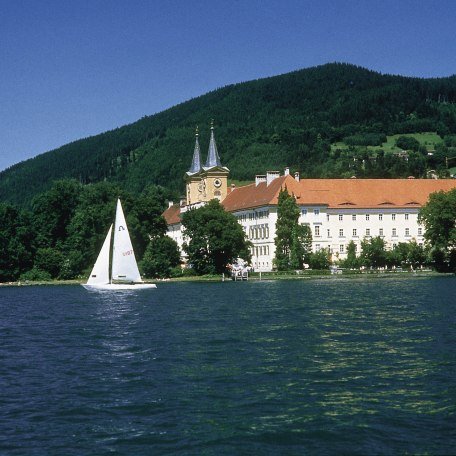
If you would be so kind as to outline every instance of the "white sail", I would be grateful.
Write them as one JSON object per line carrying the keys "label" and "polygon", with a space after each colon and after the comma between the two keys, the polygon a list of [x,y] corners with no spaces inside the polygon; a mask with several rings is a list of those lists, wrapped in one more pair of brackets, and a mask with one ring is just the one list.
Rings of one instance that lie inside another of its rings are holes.
{"label": "white sail", "polygon": [[109,284],[109,257],[111,240],[112,226],[111,225],[95,264],[87,282],[87,284],[91,285],[96,284]]}
{"label": "white sail", "polygon": [[114,236],[112,266],[112,280],[127,282],[142,282],[135,257],[131,241],[123,212],[120,200],[118,199],[117,204]]}

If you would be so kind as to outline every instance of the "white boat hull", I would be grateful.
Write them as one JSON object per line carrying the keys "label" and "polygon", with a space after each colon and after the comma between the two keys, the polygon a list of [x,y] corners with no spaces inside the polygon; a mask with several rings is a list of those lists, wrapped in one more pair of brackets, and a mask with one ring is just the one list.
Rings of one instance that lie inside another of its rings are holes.
{"label": "white boat hull", "polygon": [[128,290],[132,291],[137,290],[148,289],[152,289],[157,288],[155,284],[138,283],[136,284],[81,284],[84,288],[88,290],[103,291],[109,291]]}

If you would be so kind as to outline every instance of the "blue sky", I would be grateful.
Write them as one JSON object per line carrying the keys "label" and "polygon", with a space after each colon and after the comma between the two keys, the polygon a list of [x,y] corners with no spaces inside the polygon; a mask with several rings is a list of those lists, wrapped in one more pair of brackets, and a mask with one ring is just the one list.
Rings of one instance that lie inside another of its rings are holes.
{"label": "blue sky", "polygon": [[298,69],[335,61],[354,63],[380,72],[422,77],[448,76],[456,73],[456,1],[404,0],[313,0],[229,0],[223,1],[159,0],[0,0],[0,170],[20,161],[75,140],[115,128],[228,84],[284,73]]}

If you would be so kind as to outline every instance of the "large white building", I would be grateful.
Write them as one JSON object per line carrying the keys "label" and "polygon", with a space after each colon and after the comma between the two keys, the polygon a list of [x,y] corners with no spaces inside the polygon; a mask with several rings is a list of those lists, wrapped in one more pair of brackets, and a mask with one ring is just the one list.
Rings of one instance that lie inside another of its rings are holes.
{"label": "large white building", "polygon": [[275,229],[277,218],[277,205],[279,192],[286,187],[289,193],[294,195],[300,210],[299,222],[310,226],[313,238],[312,247],[314,251],[329,247],[333,260],[346,258],[346,249],[350,241],[354,241],[358,251],[364,238],[379,236],[384,239],[388,248],[392,248],[399,243],[414,240],[419,244],[424,244],[424,227],[418,223],[418,211],[427,201],[431,193],[438,191],[448,191],[456,187],[456,180],[422,179],[300,179],[297,172],[293,177],[286,168],[282,176],[278,171],[269,172],[263,176],[256,176],[255,183],[240,187],[227,187],[228,168],[222,166],[218,154],[212,129],[208,157],[205,166],[201,166],[200,150],[197,135],[192,165],[186,174],[187,196],[179,205],[170,204],[164,215],[168,225],[168,235],[182,247],[184,235],[179,215],[192,207],[198,207],[213,198],[219,199],[226,210],[234,214],[252,243],[252,265],[256,271],[272,271],[275,254]]}

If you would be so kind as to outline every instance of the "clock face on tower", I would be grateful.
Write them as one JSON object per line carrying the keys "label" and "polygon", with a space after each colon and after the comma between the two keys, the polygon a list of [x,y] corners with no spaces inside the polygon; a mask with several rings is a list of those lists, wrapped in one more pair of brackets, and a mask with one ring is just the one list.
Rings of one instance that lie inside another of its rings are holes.
{"label": "clock face on tower", "polygon": [[217,188],[219,188],[222,184],[221,180],[217,178],[217,179],[214,180],[214,186]]}

